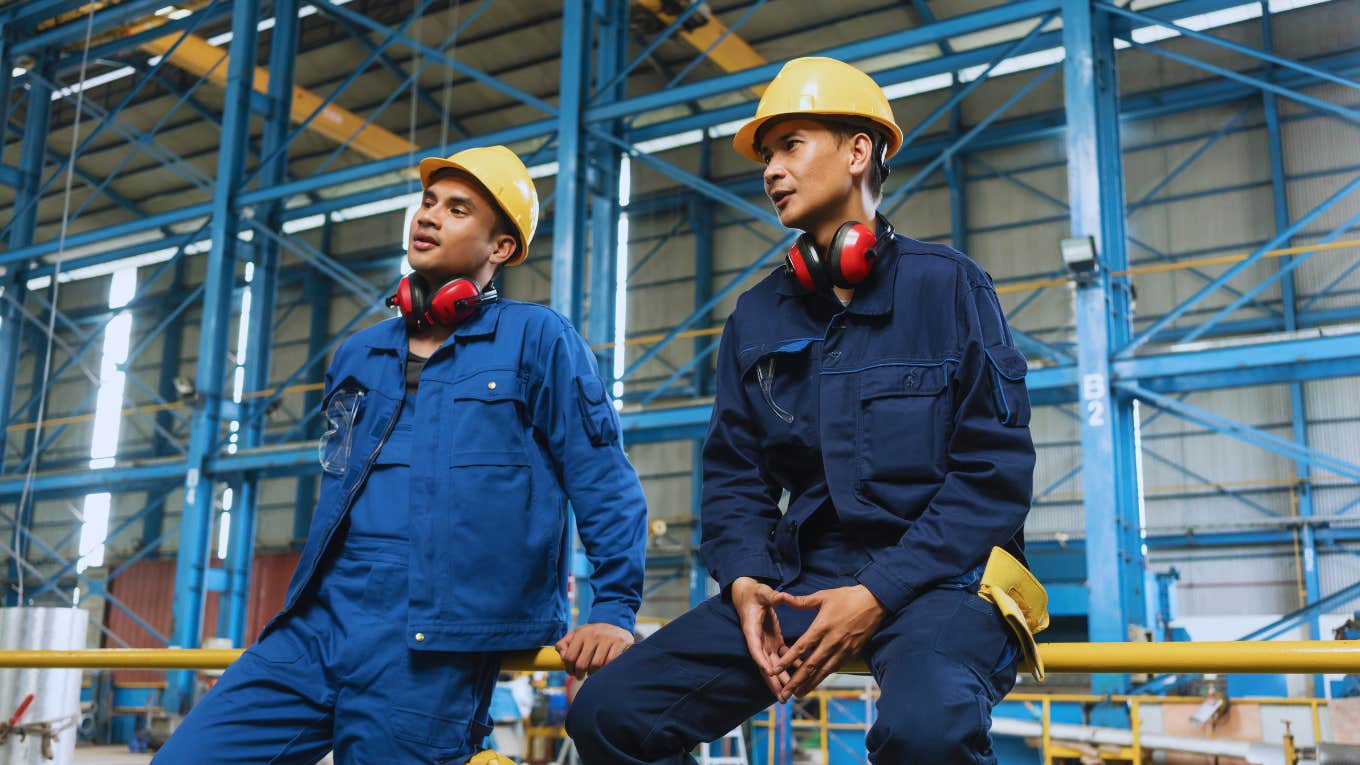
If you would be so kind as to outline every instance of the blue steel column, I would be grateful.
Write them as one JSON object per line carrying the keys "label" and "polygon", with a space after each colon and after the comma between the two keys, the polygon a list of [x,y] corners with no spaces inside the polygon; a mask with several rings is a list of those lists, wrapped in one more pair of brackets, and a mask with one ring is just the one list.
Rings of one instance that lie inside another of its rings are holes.
{"label": "blue steel column", "polygon": [[584,261],[583,256],[586,223],[583,191],[586,187],[583,148],[583,115],[589,80],[589,10],[584,2],[568,2],[564,4],[558,130],[558,171],[555,191],[551,290],[551,305],[578,326],[583,314],[582,278]]}
{"label": "blue steel column", "polygon": [[[966,182],[966,167],[961,152],[955,152],[945,164],[945,173],[949,191],[950,201],[951,243],[953,247],[961,252],[967,252],[967,223],[965,190]],[[962,115],[960,106],[955,106],[950,112],[950,134],[953,140],[957,140],[962,131]],[[958,91],[961,86],[957,73],[954,76],[954,92]]]}
{"label": "blue steel column", "polygon": [[[1138,429],[1132,397],[1111,391],[1110,356],[1131,337],[1130,297],[1126,280],[1112,278],[1109,273],[1127,268],[1122,162],[1119,136],[1117,86],[1113,42],[1108,17],[1094,12],[1091,0],[1063,0],[1063,35],[1065,47],[1065,103],[1068,120],[1066,137],[1071,236],[1094,238],[1100,271],[1077,287],[1076,309],[1088,592],[1088,633],[1091,641],[1128,641],[1130,626],[1146,622],[1141,492],[1137,446]],[[1127,676],[1099,675],[1092,677],[1095,692],[1117,692],[1127,687]]]}
{"label": "blue steel column", "polygon": [[[713,288],[714,248],[714,205],[705,195],[693,194],[690,203],[691,228],[695,242],[694,304],[696,312],[711,300]],[[691,511],[693,519],[690,536],[691,550],[689,565],[689,595],[691,608],[707,599],[709,575],[699,554],[702,537],[701,523],[703,470],[702,465],[703,439],[695,439],[692,443]],[[714,385],[711,359],[698,362],[694,368],[694,396],[712,395]],[[712,142],[706,132],[700,147],[699,177],[711,181],[711,158]],[[695,339],[693,353],[700,354],[711,342],[712,338],[702,336]],[[711,314],[698,319],[696,323],[700,328],[707,328],[711,322]]]}
{"label": "blue steel column", "polygon": [[[1290,223],[1278,104],[1275,94],[1262,89],[1263,107],[1266,123],[1272,183],[1272,194],[1276,235],[1289,227]],[[1304,606],[1317,602],[1321,596],[1320,576],[1317,564],[1317,551],[1315,527],[1306,522],[1299,531],[1305,596]],[[1306,447],[1308,443],[1306,398],[1303,383],[1293,381],[1290,385],[1292,437],[1295,442]],[[1311,469],[1307,462],[1295,461],[1298,516],[1307,518],[1314,515]],[[1284,329],[1291,333],[1298,328],[1295,282],[1293,272],[1287,270],[1280,282]],[[1273,33],[1271,13],[1267,2],[1261,2],[1263,49],[1268,53],[1273,52]],[[1322,639],[1319,613],[1313,610],[1308,620],[1311,639]],[[1313,694],[1318,697],[1325,695],[1324,677],[1316,674],[1313,678]],[[1292,257],[1281,258],[1278,267],[1282,270],[1289,268]],[[1273,67],[1267,63],[1265,78],[1270,81]]]}
{"label": "blue steel column", "polygon": [[[8,250],[19,249],[32,244],[36,228],[39,205],[34,202],[42,179],[51,103],[51,88],[44,83],[50,82],[50,63],[43,63],[40,77],[31,77],[26,109],[24,137],[18,170],[19,183],[13,208],[18,217],[12,222]],[[23,302],[26,291],[26,280],[24,267],[9,268],[1,283],[8,298],[0,302],[0,422],[0,470],[4,470],[9,420],[17,381],[16,375],[24,321],[18,307]],[[4,75],[8,79],[11,69],[7,68]]]}
{"label": "blue steel column", "polygon": [[[183,322],[176,320],[168,323],[162,331],[161,339],[162,343],[158,387],[158,393],[164,401],[175,402],[179,396],[175,383],[181,363],[183,338]],[[150,544],[162,536],[164,525],[164,509],[170,497],[163,497],[153,501],[142,521],[142,545]],[[180,255],[175,263],[170,286],[162,303],[164,311],[168,314],[185,298],[185,257]],[[153,455],[166,457],[175,451],[174,444],[163,434],[172,432],[175,419],[170,411],[162,411],[155,414],[158,427],[153,439]],[[156,549],[149,552],[148,557],[159,558],[159,544]]]}
{"label": "blue steel column", "polygon": [[[262,144],[262,156],[273,158],[260,174],[262,185],[266,187],[285,182],[288,160],[286,141],[289,133],[298,25],[297,0],[274,0],[275,25],[272,31],[267,99],[268,108]],[[226,563],[226,586],[219,609],[218,634],[231,639],[233,646],[240,647],[246,644],[249,587],[259,503],[259,479],[248,474],[241,482],[238,502],[233,508]],[[256,236],[252,248],[255,254],[244,381],[244,391],[268,390],[278,271],[279,243],[271,237]],[[240,449],[261,447],[267,423],[265,413],[257,407],[244,407],[239,442]],[[263,209],[264,224],[272,231],[282,232],[283,202],[274,200]]]}
{"label": "blue steel column", "polygon": [[[46,153],[52,89],[42,83],[50,82],[51,62],[46,60],[40,65],[42,77],[32,77],[28,95],[24,137],[18,171],[19,179],[14,206],[18,216],[13,222],[8,245],[11,250],[32,244],[36,228],[39,206],[35,201],[41,181]],[[24,320],[18,306],[22,304],[26,293],[26,270],[17,263],[0,282],[7,299],[0,300],[0,471],[4,470],[8,428],[13,401],[24,326]],[[23,573],[18,564],[29,544],[26,535],[20,534],[17,556],[11,556],[6,566],[7,582],[18,582]],[[26,530],[31,526],[31,511],[33,503],[31,499],[25,506],[16,506],[14,522]],[[6,588],[5,603],[9,606],[19,605],[16,591]],[[5,61],[5,78],[10,77],[11,65]],[[41,363],[40,356],[35,354],[35,365]]]}
{"label": "blue steel column", "polygon": [[[196,385],[198,400],[192,420],[186,464],[184,510],[180,528],[175,585],[174,622],[170,645],[176,647],[197,647],[201,638],[206,577],[214,506],[214,482],[204,476],[207,462],[217,452],[235,271],[239,208],[234,204],[242,181],[249,137],[250,99],[256,48],[260,0],[237,0],[233,8],[229,70],[223,109],[222,133],[212,206],[211,249],[207,260]],[[194,671],[170,672],[163,707],[173,712],[184,712],[192,701]]]}
{"label": "blue steel column", "polygon": [[[584,132],[583,113],[589,88],[589,27],[593,9],[583,2],[566,2],[564,6],[557,153],[558,168],[553,215],[554,222],[551,279],[551,306],[566,315],[575,327],[580,327],[584,303],[583,286],[584,248],[586,228]],[[571,570],[575,581],[574,625],[588,618],[592,595],[588,582],[590,567],[575,531],[573,521]]]}
{"label": "blue steel column", "polygon": [[[621,213],[619,194],[621,151],[604,141],[594,141],[591,147],[590,179],[592,223],[590,229],[590,294],[587,339],[594,345],[612,344],[596,352],[607,384],[612,382],[612,350],[616,321],[615,307],[617,279],[618,225]],[[622,67],[627,49],[627,3],[615,0],[595,0],[595,13],[598,18],[598,41],[594,82],[610,83]],[[625,82],[621,81],[600,95],[610,101],[625,97]],[[610,120],[601,126],[618,136],[622,128],[621,120]]]}
{"label": "blue steel column", "polygon": [[[311,309],[307,358],[317,358],[329,340],[331,293],[329,281],[313,268],[305,273],[303,289]],[[317,476],[304,475],[297,478],[292,539],[294,548],[300,549],[308,533],[317,499]],[[324,392],[318,389],[309,391],[304,395],[303,417],[310,418],[303,432],[303,439],[309,442],[320,437],[323,426],[318,413]],[[319,360],[306,375],[306,382],[316,384],[324,381],[325,363]],[[331,235],[333,225],[328,216],[322,232],[322,253],[331,254]]]}

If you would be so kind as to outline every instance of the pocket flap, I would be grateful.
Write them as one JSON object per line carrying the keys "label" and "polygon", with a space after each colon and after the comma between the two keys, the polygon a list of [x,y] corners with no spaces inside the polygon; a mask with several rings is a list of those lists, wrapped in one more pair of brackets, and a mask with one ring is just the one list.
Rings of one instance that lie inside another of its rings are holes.
{"label": "pocket flap", "polygon": [[466,742],[469,730],[469,721],[440,717],[413,710],[395,707],[388,710],[388,720],[394,736],[401,739],[423,745],[444,749],[460,746]]}
{"label": "pocket flap", "polygon": [[1013,381],[1023,380],[1026,375],[1028,368],[1026,359],[1023,353],[1015,347],[998,345],[987,348],[987,355],[993,365],[1004,378]]}
{"label": "pocket flap", "polygon": [[505,400],[524,402],[523,384],[514,369],[495,369],[482,371],[458,381],[453,385],[453,395],[456,400],[477,400],[486,402],[507,401]]}
{"label": "pocket flap", "polygon": [[450,467],[483,466],[528,466],[528,460],[526,454],[519,450],[471,450],[454,452],[450,456]]}
{"label": "pocket flap", "polygon": [[949,379],[945,367],[941,364],[928,366],[912,365],[890,365],[871,368],[858,373],[861,399],[866,400],[887,397],[916,396],[936,396],[944,390]]}

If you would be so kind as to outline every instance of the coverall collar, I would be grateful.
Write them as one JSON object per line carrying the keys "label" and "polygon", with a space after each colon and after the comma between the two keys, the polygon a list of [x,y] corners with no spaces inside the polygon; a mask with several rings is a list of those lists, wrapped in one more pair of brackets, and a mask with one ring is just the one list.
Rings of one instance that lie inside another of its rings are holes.
{"label": "coverall collar", "polygon": [[[498,301],[481,307],[475,314],[457,326],[450,337],[477,337],[493,335],[496,331],[502,304]],[[374,334],[367,344],[370,349],[389,352],[399,355],[404,355],[408,347],[408,336],[405,323],[400,317],[383,323],[383,331]]]}

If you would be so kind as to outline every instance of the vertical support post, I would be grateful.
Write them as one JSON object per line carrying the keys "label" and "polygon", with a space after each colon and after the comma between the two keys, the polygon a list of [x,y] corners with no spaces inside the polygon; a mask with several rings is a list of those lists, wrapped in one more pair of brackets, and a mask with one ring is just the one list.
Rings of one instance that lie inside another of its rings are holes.
{"label": "vertical support post", "polygon": [[[551,305],[579,328],[583,315],[583,290],[586,207],[583,189],[587,189],[585,166],[583,114],[589,87],[590,22],[596,3],[569,2],[564,4],[557,154],[559,168],[555,196],[551,291]],[[572,571],[575,584],[575,613],[573,624],[584,623],[588,618],[592,595],[589,585],[590,566],[572,523]]]}
{"label": "vertical support post", "polygon": [[[329,281],[314,269],[309,269],[304,276],[304,291],[311,309],[309,326],[308,359],[317,357],[325,345],[330,334],[331,289]],[[292,538],[294,547],[300,549],[308,534],[317,499],[317,476],[300,476],[297,480]],[[312,417],[304,431],[304,439],[311,441],[320,437],[322,430],[320,418],[316,416],[325,392],[311,389],[305,394],[303,407],[304,417]],[[318,361],[306,374],[307,382],[315,384],[324,382],[325,362]],[[328,215],[322,231],[321,252],[331,255],[331,239],[333,225]]]}
{"label": "vertical support post", "polygon": [[[1272,92],[1261,90],[1266,125],[1272,184],[1272,193],[1275,229],[1277,234],[1289,227],[1287,184],[1283,155],[1282,136],[1277,97]],[[1315,527],[1305,522],[1300,531],[1300,540],[1305,598],[1304,606],[1314,603],[1321,598]],[[1303,384],[1297,381],[1290,383],[1292,437],[1296,443],[1307,446],[1308,440],[1306,398]],[[1284,329],[1290,333],[1298,329],[1295,281],[1293,271],[1286,271],[1280,282]],[[1297,512],[1302,518],[1314,515],[1310,465],[1306,462],[1296,461]],[[1273,53],[1273,34],[1272,17],[1268,2],[1261,2],[1263,50]],[[1322,639],[1319,615],[1315,610],[1308,618],[1311,639]],[[1325,695],[1324,677],[1316,674],[1313,678],[1313,693],[1317,698]],[[1280,259],[1278,266],[1281,270],[1289,269],[1293,256]],[[1274,66],[1266,63],[1265,79],[1271,80]]]}
{"label": "vertical support post", "polygon": [[[714,210],[712,201],[703,195],[693,194],[690,200],[691,227],[695,241],[694,307],[697,312],[712,299],[713,287],[714,253]],[[713,364],[710,358],[694,365],[694,396],[704,396],[713,394]],[[700,146],[699,177],[711,181],[711,142],[706,130],[704,138]],[[702,336],[695,339],[693,352],[698,355],[710,344],[711,338]],[[711,313],[696,320],[695,325],[703,330],[711,324]],[[700,463],[695,462],[696,471]]]}
{"label": "vertical support post", "polygon": [[589,35],[590,9],[582,2],[565,3],[563,14],[557,160],[559,169],[555,194],[551,294],[552,307],[566,315],[573,324],[579,326],[583,311],[582,279],[584,262],[585,222],[583,189],[587,189],[583,148],[583,114],[589,81]]}
{"label": "vertical support post", "polygon": [[[237,0],[233,8],[228,78],[223,108],[223,125],[212,205],[211,246],[206,265],[204,299],[196,381],[198,401],[192,418],[186,463],[185,493],[176,569],[172,647],[196,648],[201,638],[206,578],[214,505],[214,482],[204,474],[207,463],[217,450],[235,272],[239,209],[235,203],[242,182],[249,138],[250,98],[253,82],[260,0]],[[195,674],[189,669],[169,673],[163,706],[173,712],[185,712],[192,700]]]}
{"label": "vertical support post", "polygon": [[[621,206],[619,194],[621,151],[604,141],[592,141],[589,173],[592,181],[590,241],[590,293],[587,337],[592,345],[602,346],[597,352],[601,373],[607,383],[612,384],[613,349],[616,321],[618,235]],[[598,47],[596,52],[595,83],[609,83],[624,64],[627,50],[627,4],[611,0],[595,0],[595,14],[598,18]],[[605,101],[617,100],[625,96],[625,82],[619,82],[602,95]],[[602,126],[616,136],[623,129],[621,120],[611,120]]]}
{"label": "vertical support post", "polygon": [[[162,343],[158,384],[158,393],[164,401],[175,402],[179,396],[175,383],[181,363],[183,339],[183,321],[172,321],[165,326],[161,336]],[[161,537],[164,529],[164,509],[169,497],[164,497],[153,502],[142,521],[142,544],[146,545]],[[163,302],[164,310],[168,313],[182,300],[185,292],[185,257],[180,255],[174,266],[170,286]],[[174,449],[173,445],[164,434],[171,432],[175,420],[169,411],[162,411],[155,414],[158,429],[153,438],[153,453],[157,456],[169,455]],[[153,550],[147,557],[159,558],[159,550]]]}
{"label": "vertical support post", "polygon": [[[271,186],[286,182],[288,156],[285,143],[289,134],[297,34],[299,25],[297,0],[273,0],[275,23],[271,39],[267,101],[269,105],[262,145],[262,156],[273,158],[260,174],[262,185]],[[259,502],[259,479],[253,475],[246,475],[240,484],[239,501],[233,509],[226,563],[226,586],[219,611],[218,634],[231,639],[233,646],[240,647],[246,644],[249,586]],[[256,237],[252,248],[255,253],[244,378],[244,391],[262,391],[268,388],[277,286],[279,247],[278,241],[268,237]],[[239,448],[251,449],[262,445],[266,424],[266,413],[257,407],[243,407]],[[283,204],[278,200],[265,205],[262,218],[271,231],[282,232]]]}
{"label": "vertical support post", "polygon": [[[1145,567],[1137,413],[1133,398],[1111,390],[1110,356],[1131,337],[1130,291],[1127,279],[1109,276],[1127,267],[1122,161],[1119,135],[1117,83],[1113,42],[1108,16],[1094,11],[1092,0],[1063,0],[1063,33],[1065,48],[1065,104],[1069,122],[1066,135],[1071,236],[1093,238],[1098,268],[1077,281],[1076,306],[1084,502],[1086,521],[1086,560],[1089,597],[1088,630],[1091,642],[1128,641],[1131,627],[1146,622]],[[1091,679],[1096,693],[1122,692],[1128,685],[1128,676],[1096,675]]]}
{"label": "vertical support post", "polygon": [[[13,208],[17,217],[11,225],[9,249],[23,248],[33,243],[37,223],[38,205],[36,201],[45,163],[51,102],[50,74],[51,62],[45,61],[40,64],[42,76],[30,78],[23,142],[18,170],[19,183]],[[0,284],[5,294],[13,299],[0,302],[0,422],[0,470],[4,469],[10,418],[24,324],[18,305],[22,304],[26,293],[26,269],[21,263],[8,270]],[[4,77],[10,77],[10,70],[6,69]]]}
{"label": "vertical support post", "polygon": [[[966,166],[960,153],[953,153],[945,164],[946,180],[949,188],[950,204],[951,242],[952,247],[961,252],[967,252],[967,225],[965,189],[966,181]],[[955,106],[950,112],[950,135],[956,141],[961,132],[962,124],[961,106]],[[953,76],[953,89],[956,93],[962,87],[956,72]]]}
{"label": "vertical support post", "polygon": [[[27,101],[24,138],[19,165],[19,181],[14,206],[17,217],[12,224],[9,245],[10,249],[25,247],[33,243],[37,222],[38,207],[37,200],[46,154],[52,90],[45,83],[50,81],[52,62],[46,58],[40,64],[42,77],[32,78]],[[17,263],[3,278],[0,285],[8,299],[0,301],[0,471],[4,470],[8,428],[11,414],[25,321],[18,306],[23,303],[26,292],[26,268]],[[25,574],[19,565],[28,545],[27,534],[18,533],[18,548],[6,565],[7,581],[17,583]],[[16,505],[14,522],[26,532],[31,526],[33,501]],[[17,591],[6,590],[5,605],[18,606]],[[4,77],[11,77],[11,67],[7,62]],[[34,365],[42,364],[41,354],[36,354]]]}
{"label": "vertical support post", "polygon": [[4,160],[4,148],[7,144],[10,115],[10,102],[14,81],[13,73],[14,67],[12,25],[6,25],[0,32],[0,165]]}
{"label": "vertical support post", "polygon": [[691,512],[693,519],[690,535],[690,555],[688,579],[690,608],[696,607],[707,599],[709,575],[699,554],[702,537],[701,523],[702,473],[702,465],[703,439],[694,439],[692,443]]}

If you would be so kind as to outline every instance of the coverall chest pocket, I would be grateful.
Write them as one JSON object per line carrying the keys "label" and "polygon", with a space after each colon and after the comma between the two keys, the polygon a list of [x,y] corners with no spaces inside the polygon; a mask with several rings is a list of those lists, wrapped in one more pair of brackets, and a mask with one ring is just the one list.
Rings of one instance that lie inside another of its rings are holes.
{"label": "coverall chest pocket", "polygon": [[753,354],[745,377],[748,396],[756,406],[767,446],[804,442],[812,434],[813,418],[807,416],[808,407],[816,407],[814,348],[811,340],[797,340],[785,344],[762,354]]}
{"label": "coverall chest pocket", "polygon": [[364,408],[364,399],[367,394],[366,388],[353,377],[347,377],[335,386],[322,405],[323,431],[318,443],[318,458],[325,474],[338,478],[346,475],[354,448],[354,442]]}
{"label": "coverall chest pocket", "polygon": [[942,478],[945,447],[949,417],[948,372],[944,364],[934,365],[896,365],[871,368],[858,374],[860,400],[859,421],[857,430],[859,474],[860,481],[900,483],[934,482]]}

